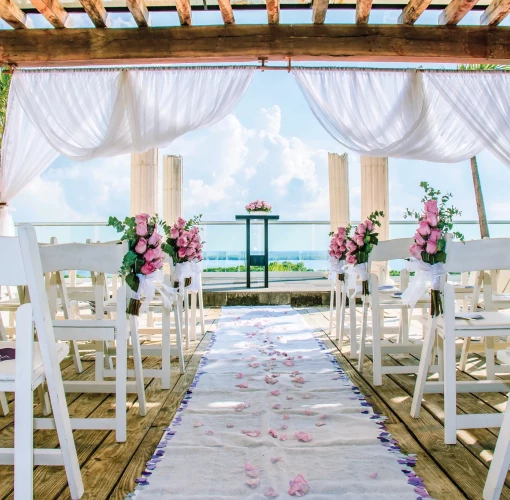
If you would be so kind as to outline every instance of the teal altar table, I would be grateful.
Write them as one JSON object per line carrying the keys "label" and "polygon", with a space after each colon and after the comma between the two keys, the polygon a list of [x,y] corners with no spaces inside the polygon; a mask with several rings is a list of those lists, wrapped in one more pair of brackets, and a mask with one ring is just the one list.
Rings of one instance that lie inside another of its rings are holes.
{"label": "teal altar table", "polygon": [[[268,280],[269,264],[268,226],[269,220],[277,221],[280,217],[278,215],[264,214],[252,214],[240,215],[235,216],[235,220],[246,220],[246,280],[247,288],[251,288],[251,283],[250,270],[251,266],[264,266],[264,287],[268,289],[269,278]],[[264,253],[261,255],[251,255],[250,248],[250,222],[253,220],[263,220],[264,224]]]}

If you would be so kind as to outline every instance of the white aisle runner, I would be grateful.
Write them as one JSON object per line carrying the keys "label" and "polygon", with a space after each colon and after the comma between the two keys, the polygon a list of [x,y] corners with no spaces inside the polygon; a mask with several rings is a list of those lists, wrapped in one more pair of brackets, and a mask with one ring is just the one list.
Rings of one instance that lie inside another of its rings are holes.
{"label": "white aisle runner", "polygon": [[136,500],[173,499],[241,499],[288,498],[305,495],[311,499],[408,499],[429,498],[421,480],[412,471],[415,459],[401,454],[396,443],[384,428],[383,417],[375,415],[367,402],[326,349],[305,324],[299,313],[288,306],[275,307],[223,307],[219,326],[203,359],[194,382],[138,482],[134,495]]}

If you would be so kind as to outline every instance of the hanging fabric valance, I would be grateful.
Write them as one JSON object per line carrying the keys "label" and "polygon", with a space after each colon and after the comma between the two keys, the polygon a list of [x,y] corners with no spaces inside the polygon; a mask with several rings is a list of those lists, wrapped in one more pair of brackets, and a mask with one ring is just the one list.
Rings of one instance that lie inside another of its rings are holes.
{"label": "hanging fabric valance", "polygon": [[208,126],[222,119],[232,111],[250,84],[255,68],[243,67],[230,67],[219,70],[210,68],[74,70],[18,70],[14,73],[9,96],[7,121],[1,156],[0,181],[0,234],[13,234],[14,227],[5,205],[30,181],[45,170],[60,154],[77,161],[143,151],[150,148],[166,146],[186,132]]}

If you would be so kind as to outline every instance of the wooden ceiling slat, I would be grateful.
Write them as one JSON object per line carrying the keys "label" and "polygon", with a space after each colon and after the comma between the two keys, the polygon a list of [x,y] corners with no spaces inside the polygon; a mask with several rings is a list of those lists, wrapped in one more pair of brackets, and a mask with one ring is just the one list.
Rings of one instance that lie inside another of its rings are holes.
{"label": "wooden ceiling slat", "polygon": [[175,0],[175,4],[178,14],[181,26],[192,26],[192,14],[190,2],[189,0]]}
{"label": "wooden ceiling slat", "polygon": [[0,0],[0,18],[2,19],[15,29],[26,29],[30,27],[30,21],[26,14],[16,5],[10,0]]}
{"label": "wooden ceiling slat", "polygon": [[510,12],[510,0],[493,0],[486,9],[481,16],[480,23],[482,25],[495,26],[499,24]]}
{"label": "wooden ceiling slat", "polygon": [[479,0],[452,0],[441,13],[438,20],[438,25],[456,25],[476,4]]}
{"label": "wooden ceiling slat", "polygon": [[79,0],[82,6],[96,28],[104,28],[109,27],[108,14],[101,0]]}
{"label": "wooden ceiling slat", "polygon": [[148,27],[151,23],[150,18],[150,14],[148,10],[146,5],[145,0],[126,0],[126,4],[134,19],[138,27]]}
{"label": "wooden ceiling slat", "polygon": [[419,17],[427,8],[430,4],[432,0],[410,0],[408,4],[404,8],[398,19],[398,24],[406,24],[411,25],[415,23]]}
{"label": "wooden ceiling slat", "polygon": [[372,0],[357,0],[356,5],[356,24],[367,24],[369,19],[370,13],[372,6]]}
{"label": "wooden ceiling slat", "polygon": [[266,0],[266,5],[268,18],[268,22],[270,25],[279,24],[280,8],[280,0]]}
{"label": "wooden ceiling slat", "polygon": [[313,0],[313,14],[312,18],[314,24],[324,24],[329,4],[329,0]]}
{"label": "wooden ceiling slat", "polygon": [[58,0],[31,0],[32,5],[43,15],[54,28],[58,29],[62,29],[66,27],[66,24],[69,20],[69,15],[61,5]]}
{"label": "wooden ceiling slat", "polygon": [[218,0],[218,3],[222,18],[225,25],[231,24],[235,24],[235,21],[231,3],[230,4],[230,0]]}

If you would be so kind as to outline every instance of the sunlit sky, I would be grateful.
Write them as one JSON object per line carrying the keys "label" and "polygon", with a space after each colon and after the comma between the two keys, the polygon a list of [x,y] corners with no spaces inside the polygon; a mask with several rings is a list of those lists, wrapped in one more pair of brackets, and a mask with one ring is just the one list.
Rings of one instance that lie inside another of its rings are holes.
{"label": "sunlit sky", "polygon": [[[178,154],[184,157],[185,216],[202,213],[205,220],[233,220],[235,213],[241,212],[246,202],[259,198],[269,201],[283,220],[329,220],[327,169],[327,152],[345,153],[345,148],[328,135],[310,111],[291,74],[284,72],[257,72],[248,91],[234,111],[220,122],[204,130],[188,133],[166,148],[160,150],[160,154]],[[123,216],[129,213],[130,155],[79,163],[61,157],[12,201],[15,221],[105,221],[109,215]],[[404,208],[418,206],[421,195],[419,184],[424,179],[436,187],[453,193],[455,205],[463,211],[463,219],[476,219],[476,208],[469,162],[454,164],[438,164],[421,161],[390,159],[390,220],[402,219]],[[510,219],[510,201],[505,186],[510,185],[510,169],[485,151],[478,157],[481,178],[489,219]],[[356,220],[360,215],[360,175],[359,156],[349,153],[351,219]],[[238,24],[267,22],[266,11],[235,11]],[[311,11],[281,11],[281,23],[310,22]],[[396,23],[399,11],[372,11],[370,23]],[[193,12],[194,24],[219,24],[219,12]],[[354,11],[328,11],[327,22],[345,23],[354,21]],[[178,23],[176,13],[155,13],[152,24],[171,25]],[[133,25],[130,15],[116,13],[111,16],[116,27]],[[427,12],[420,18],[419,23],[436,24],[439,11]],[[468,13],[462,24],[477,24],[480,11]],[[35,26],[46,26],[42,16],[32,15]],[[86,16],[73,14],[79,24],[89,25]],[[376,65],[380,67],[404,67],[404,65]]]}

